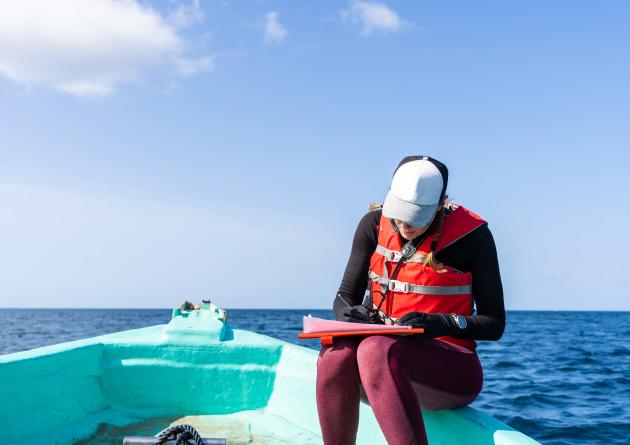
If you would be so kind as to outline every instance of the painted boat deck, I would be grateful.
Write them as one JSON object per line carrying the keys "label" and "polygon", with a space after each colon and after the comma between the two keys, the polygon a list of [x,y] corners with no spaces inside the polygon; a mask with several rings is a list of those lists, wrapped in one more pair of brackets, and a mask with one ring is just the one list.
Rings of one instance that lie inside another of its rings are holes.
{"label": "painted boat deck", "polygon": [[[5,401],[0,407],[0,443],[28,439],[34,443],[62,445],[73,444],[122,444],[122,436],[153,435],[172,424],[191,423],[206,437],[226,437],[229,444],[322,444],[315,402],[315,379],[317,352],[248,331],[232,329],[207,311],[196,311],[188,316],[175,316],[169,324],[127,331],[0,356],[0,398]],[[467,407],[453,410],[423,412],[430,443],[434,445],[462,444],[495,445],[537,444],[537,442],[484,413]],[[369,406],[362,403],[357,444],[386,444]]]}

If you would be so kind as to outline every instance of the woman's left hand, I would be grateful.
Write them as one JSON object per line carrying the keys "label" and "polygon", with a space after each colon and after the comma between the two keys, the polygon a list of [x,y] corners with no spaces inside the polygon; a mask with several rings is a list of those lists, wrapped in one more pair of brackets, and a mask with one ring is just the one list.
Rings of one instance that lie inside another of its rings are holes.
{"label": "woman's left hand", "polygon": [[419,335],[421,338],[435,338],[450,335],[453,321],[451,317],[447,314],[436,314],[421,312],[411,312],[398,319],[397,324],[411,326],[415,328],[424,328],[424,333]]}

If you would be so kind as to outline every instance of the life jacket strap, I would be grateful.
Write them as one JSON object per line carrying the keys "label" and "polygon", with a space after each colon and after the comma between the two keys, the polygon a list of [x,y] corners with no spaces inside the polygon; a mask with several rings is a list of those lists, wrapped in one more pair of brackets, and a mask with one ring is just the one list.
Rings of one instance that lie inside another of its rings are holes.
{"label": "life jacket strap", "polygon": [[402,256],[402,252],[388,249],[380,244],[376,246],[375,252],[376,252],[385,257],[385,261],[394,262],[398,262]]}
{"label": "life jacket strap", "polygon": [[[391,250],[381,245],[377,245],[375,252],[383,256],[385,261],[397,263],[402,256],[402,251]],[[408,263],[412,263],[414,262],[421,263],[425,261],[426,255],[422,252],[416,251],[413,256],[409,259],[404,262]]]}
{"label": "life jacket strap", "polygon": [[439,286],[429,286],[414,284],[396,280],[392,280],[381,276],[370,270],[369,276],[372,280],[391,291],[405,293],[411,293],[427,295],[455,295],[472,294],[472,285]]}

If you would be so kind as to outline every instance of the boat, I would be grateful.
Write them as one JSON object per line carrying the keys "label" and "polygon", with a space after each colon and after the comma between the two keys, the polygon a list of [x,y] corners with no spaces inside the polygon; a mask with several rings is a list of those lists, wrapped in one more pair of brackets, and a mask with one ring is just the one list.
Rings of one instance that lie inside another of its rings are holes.
{"label": "boat", "polygon": [[[289,445],[322,444],[315,399],[315,386],[317,351],[245,330],[230,328],[225,311],[205,302],[199,309],[175,308],[170,323],[89,338],[0,356],[0,444],[27,443],[63,445],[122,444],[124,436],[153,436],[173,425],[190,424],[204,437],[224,438],[229,445],[260,444]],[[429,443],[433,445],[473,444],[478,445],[531,445],[539,443],[478,409],[463,408],[423,412]],[[361,403],[358,445],[387,444],[368,404]]]}

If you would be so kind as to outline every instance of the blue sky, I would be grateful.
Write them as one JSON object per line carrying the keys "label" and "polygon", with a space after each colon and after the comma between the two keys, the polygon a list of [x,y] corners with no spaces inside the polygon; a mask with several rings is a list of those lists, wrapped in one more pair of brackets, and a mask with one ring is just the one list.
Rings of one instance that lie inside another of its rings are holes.
{"label": "blue sky", "polygon": [[449,196],[486,218],[496,239],[508,309],[630,310],[628,262],[630,214],[626,196],[630,191],[630,58],[629,5],[625,2],[275,2],[147,2],[94,0],[77,8],[77,0],[60,0],[54,4],[22,0],[0,5],[0,152],[0,307],[171,307],[185,299],[211,298],[224,307],[329,307],[343,273],[355,227],[370,202],[383,200],[394,168],[405,154],[429,154],[449,165]]}

